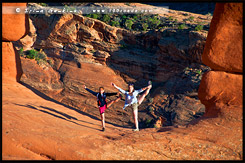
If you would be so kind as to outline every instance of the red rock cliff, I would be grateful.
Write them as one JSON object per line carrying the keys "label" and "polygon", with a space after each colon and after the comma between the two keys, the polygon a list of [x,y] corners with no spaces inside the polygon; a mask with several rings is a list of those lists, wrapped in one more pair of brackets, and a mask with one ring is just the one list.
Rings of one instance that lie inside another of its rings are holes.
{"label": "red rock cliff", "polygon": [[202,57],[203,63],[209,66],[213,70],[206,73],[203,77],[200,85],[198,94],[201,101],[206,107],[207,112],[206,115],[218,116],[218,115],[226,113],[221,108],[217,108],[213,110],[216,107],[210,107],[218,104],[222,104],[228,106],[232,105],[237,106],[235,112],[242,111],[242,105],[243,101],[242,94],[242,80],[243,76],[242,63],[243,58],[242,51],[242,46],[243,42],[242,38],[243,34],[243,21],[242,16],[243,8],[242,3],[217,3],[215,9],[208,34],[206,43]]}
{"label": "red rock cliff", "polygon": [[[23,37],[28,33],[29,29],[29,25],[28,16],[24,14],[3,14],[2,17],[2,68],[2,72],[3,82],[18,81],[19,81],[22,73],[21,64],[19,55],[13,45],[11,41],[16,41]],[[26,6],[26,3],[2,3],[3,6]]]}

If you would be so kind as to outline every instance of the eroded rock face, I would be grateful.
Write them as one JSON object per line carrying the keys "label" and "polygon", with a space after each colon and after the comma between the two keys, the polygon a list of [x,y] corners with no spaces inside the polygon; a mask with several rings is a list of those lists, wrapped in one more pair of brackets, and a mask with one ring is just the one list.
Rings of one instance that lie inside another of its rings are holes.
{"label": "eroded rock face", "polygon": [[[2,17],[2,40],[7,41],[16,41],[23,37],[29,32],[29,28],[28,15],[24,14],[3,14]],[[26,3],[3,3],[3,7],[6,6],[26,6]]]}
{"label": "eroded rock face", "polygon": [[3,82],[12,81],[20,81],[21,76],[22,74],[22,70],[21,66],[20,57],[12,43],[13,42],[2,42],[2,74]]}
{"label": "eroded rock face", "polygon": [[28,35],[27,35],[19,40],[15,42],[14,41],[14,45],[20,49],[21,48],[23,48],[24,51],[29,50],[31,50],[33,45],[36,40],[36,36],[37,36],[35,27],[34,26],[31,19],[27,19],[29,20],[29,24],[30,28]]}
{"label": "eroded rock face", "polygon": [[242,94],[243,82],[243,75],[237,74],[228,73],[220,71],[210,71],[203,75],[199,89],[199,96],[198,96],[202,103],[206,105],[206,106],[211,105],[215,103],[222,103],[228,105],[234,105],[241,106],[243,102]]}
{"label": "eroded rock face", "polygon": [[[155,119],[160,118],[165,119],[164,123],[161,123],[162,126],[170,126],[168,125],[180,126],[182,127],[187,125],[193,120],[202,116],[205,112],[205,105],[202,104],[198,98],[198,94],[197,91],[199,87],[202,76],[202,74],[210,70],[204,66],[201,66],[197,64],[192,64],[190,68],[187,68],[182,72],[178,74],[175,74],[175,76],[170,78],[163,86],[157,88],[151,92],[151,96],[154,99],[149,99],[147,109],[149,113]],[[155,125],[159,126],[159,122],[158,124],[157,120]]]}
{"label": "eroded rock face", "polygon": [[210,29],[208,34],[207,41],[202,57],[203,63],[215,70],[240,73],[243,72],[243,54],[242,56],[243,44],[243,4],[241,3],[217,3],[215,9],[212,20],[210,25]]}
{"label": "eroded rock face", "polygon": [[[60,15],[43,15],[40,14],[30,17],[36,30],[37,37],[33,45],[34,49],[42,49],[53,62],[52,69],[58,72],[60,76],[59,80],[63,85],[63,90],[54,95],[51,89],[48,93],[48,87],[53,88],[48,80],[42,80],[45,75],[49,80],[51,75],[57,81],[55,76],[51,71],[39,72],[42,69],[36,68],[40,74],[40,79],[31,79],[32,73],[27,68],[31,66],[23,59],[24,74],[23,79],[24,82],[49,95],[59,101],[82,110],[85,110],[91,114],[98,116],[97,110],[92,110],[96,105],[96,100],[83,89],[83,84],[87,84],[87,87],[95,91],[101,86],[105,86],[107,91],[117,91],[110,86],[111,81],[127,90],[126,82],[135,82],[136,87],[140,88],[147,85],[148,80],[160,83],[166,82],[170,79],[169,83],[181,83],[181,86],[177,88],[178,92],[174,89],[175,93],[184,93],[188,91],[196,91],[198,82],[189,82],[186,85],[184,79],[182,82],[181,77],[173,79],[175,75],[194,62],[200,65],[201,61],[201,54],[203,50],[206,38],[207,31],[191,31],[191,29],[185,30],[175,30],[165,29],[156,31],[140,32],[131,31],[114,27],[98,20],[89,18],[79,15],[70,14]],[[128,123],[129,117],[133,117],[131,111],[128,116],[123,121]],[[147,114],[143,113],[139,117],[147,117]],[[115,107],[123,107],[123,105],[116,104]],[[116,122],[121,124],[122,120]],[[33,74],[33,78],[38,76]],[[85,109],[90,107],[90,111]],[[180,87],[189,87],[185,89]],[[59,92],[54,89],[53,92]],[[142,106],[144,109],[148,106]],[[116,111],[110,114],[116,114]]]}
{"label": "eroded rock face", "polygon": [[47,94],[56,94],[62,91],[63,89],[63,84],[64,83],[60,82],[60,75],[56,70],[55,72],[51,66],[49,66],[43,65],[42,67],[37,64],[35,60],[28,59],[22,58],[21,60],[23,67],[23,76],[21,77],[21,81],[28,84],[37,89]]}
{"label": "eroded rock face", "polygon": [[[242,3],[217,3],[216,6],[208,35],[207,40],[202,58],[203,58],[203,63],[209,66],[213,70],[206,73],[203,77],[199,88],[198,95],[201,101],[206,107],[207,112],[204,114],[207,116],[227,116],[232,115],[233,118],[240,119],[241,115],[243,99],[242,94],[243,86],[242,82],[243,78],[242,61],[243,60],[242,49],[243,39],[242,41],[243,30],[242,32],[243,27],[242,22],[243,22],[242,15]],[[219,105],[225,106],[225,110]]]}
{"label": "eroded rock face", "polygon": [[150,114],[154,117],[160,117],[165,120],[163,124],[162,122],[160,127],[165,126],[170,126],[172,125],[177,127],[178,126],[184,126],[188,125],[191,121],[202,116],[205,112],[205,107],[198,99],[179,94],[175,95],[159,94],[155,96],[153,104],[151,104],[148,108],[149,111],[150,109]]}
{"label": "eroded rock face", "polygon": [[[78,58],[78,62],[84,61],[94,63],[98,63],[109,66],[119,73],[127,82],[132,81],[140,81],[141,84],[146,80],[150,80],[158,82],[164,82],[175,74],[182,70],[192,62],[201,63],[201,56],[205,43],[207,31],[198,32],[187,30],[182,31],[166,29],[163,31],[136,32],[129,31],[124,29],[113,27],[99,20],[89,18],[79,15],[70,14],[46,16],[42,14],[30,17],[37,31],[37,37],[33,47],[38,49],[42,49],[46,52],[48,56],[54,56],[54,52],[60,56],[68,54],[77,54]],[[106,54],[105,57],[100,54]],[[81,44],[85,45],[87,46],[81,46]]]}
{"label": "eroded rock face", "polygon": [[[16,41],[25,36],[29,31],[29,27],[28,16],[24,14],[2,14],[2,42],[3,40],[2,44],[2,72],[3,82],[17,81],[21,81],[20,80],[22,74],[22,71],[20,57],[16,50],[11,41]],[[6,6],[26,6],[26,3],[4,3],[1,5]]]}

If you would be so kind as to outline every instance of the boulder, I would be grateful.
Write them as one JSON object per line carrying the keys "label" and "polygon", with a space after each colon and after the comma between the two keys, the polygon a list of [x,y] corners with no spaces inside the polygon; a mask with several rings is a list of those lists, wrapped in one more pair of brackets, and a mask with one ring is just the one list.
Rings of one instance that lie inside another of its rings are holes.
{"label": "boulder", "polygon": [[205,106],[198,100],[194,98],[191,98],[187,96],[179,96],[175,97],[170,106],[167,108],[165,109],[171,110],[171,116],[172,124],[175,126],[184,126],[188,124],[193,120],[202,116],[205,112]]}
{"label": "boulder", "polygon": [[13,42],[15,46],[16,47],[21,48],[22,46],[24,51],[29,50],[31,50],[33,45],[36,40],[37,34],[36,35],[36,30],[33,24],[31,19],[28,19],[29,21],[30,30],[28,34],[29,35],[27,35],[19,40],[15,42]]}
{"label": "boulder", "polygon": [[2,71],[3,83],[11,81],[20,81],[20,78],[22,74],[22,69],[20,60],[18,52],[16,50],[11,42],[2,42]]}
{"label": "boulder", "polygon": [[205,107],[198,99],[179,94],[172,95],[164,94],[163,95],[162,93],[155,96],[154,99],[152,106],[152,112],[150,112],[153,117],[164,117],[164,122],[158,119],[156,122],[157,127],[160,123],[164,126],[172,125],[177,126],[184,126],[188,125],[191,121],[202,116],[205,112]]}
{"label": "boulder", "polygon": [[109,57],[111,55],[109,53],[104,51],[99,51],[99,50],[95,52],[94,55],[96,57],[101,58],[105,58],[105,59]]}
{"label": "boulder", "polygon": [[[5,41],[16,41],[28,34],[29,30],[29,26],[28,15],[26,14],[2,14],[2,40]],[[3,7],[8,6],[15,6],[26,7],[26,3],[2,3]]]}
{"label": "boulder", "polygon": [[215,9],[211,23],[209,32],[207,38],[207,40],[202,57],[203,63],[210,67],[214,70],[226,71],[231,72],[236,72],[240,73],[243,72],[243,32],[243,8],[242,3],[217,3]]}
{"label": "boulder", "polygon": [[23,70],[23,74],[21,78],[21,81],[32,86],[33,87],[47,94],[48,94],[61,91],[63,89],[63,85],[61,81],[60,80],[60,74],[54,70],[53,71],[52,67],[45,65],[38,65],[35,60],[32,59],[22,58],[21,59]]}
{"label": "boulder", "polygon": [[228,105],[232,105],[241,106],[243,102],[243,75],[223,72],[217,71],[209,71],[203,75],[199,88],[198,92],[198,96],[200,100],[206,107],[207,108],[212,105],[216,103],[220,103]]}

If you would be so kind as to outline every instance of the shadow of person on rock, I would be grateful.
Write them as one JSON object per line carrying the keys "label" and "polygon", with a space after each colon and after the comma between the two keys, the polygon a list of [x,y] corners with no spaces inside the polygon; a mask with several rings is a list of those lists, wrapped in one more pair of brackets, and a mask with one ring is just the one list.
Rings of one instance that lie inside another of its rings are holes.
{"label": "shadow of person on rock", "polygon": [[[94,129],[100,131],[99,129],[92,127],[91,127],[81,124],[78,123],[70,120],[71,118],[72,120],[72,118],[76,120],[77,119],[64,113],[59,112],[53,109],[46,107],[40,106],[40,108],[36,106],[32,105],[28,105],[14,104],[16,105],[29,108],[32,109],[37,110],[50,115],[54,116],[54,117],[62,119],[75,124],[81,126],[86,127],[92,129]],[[55,111],[53,112],[58,113],[64,116],[64,117],[57,115],[45,110],[39,109],[42,108],[52,111]],[[83,122],[88,123],[90,122],[83,121]],[[89,123],[92,124],[94,123]]]}
{"label": "shadow of person on rock", "polygon": [[[40,97],[48,101],[50,101],[63,106],[67,108],[75,111],[81,114],[89,117],[95,120],[99,120],[100,122],[100,119],[95,116],[92,115],[82,111],[70,106],[60,102],[52,98],[51,98],[43,93],[34,88],[27,84],[21,81],[19,83],[21,84],[32,91],[33,92]],[[117,127],[128,128],[130,127],[119,125],[114,123],[108,122],[106,120],[106,123],[110,124]],[[82,120],[77,120],[80,121]]]}
{"label": "shadow of person on rock", "polygon": [[39,106],[42,108],[52,111],[61,115],[69,119],[72,119],[77,120],[77,118],[71,116],[65,113],[63,113],[51,108],[43,106]]}
{"label": "shadow of person on rock", "polygon": [[173,130],[170,128],[161,127],[163,128],[161,128],[156,132],[165,132]]}

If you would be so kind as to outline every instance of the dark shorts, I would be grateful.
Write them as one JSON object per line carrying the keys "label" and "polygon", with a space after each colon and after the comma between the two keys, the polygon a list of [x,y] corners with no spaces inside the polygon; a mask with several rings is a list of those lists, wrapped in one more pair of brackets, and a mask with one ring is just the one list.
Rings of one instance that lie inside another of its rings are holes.
{"label": "dark shorts", "polygon": [[100,114],[104,113],[107,108],[107,106],[105,105],[101,107],[99,107]]}

